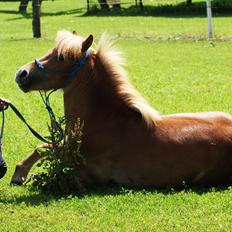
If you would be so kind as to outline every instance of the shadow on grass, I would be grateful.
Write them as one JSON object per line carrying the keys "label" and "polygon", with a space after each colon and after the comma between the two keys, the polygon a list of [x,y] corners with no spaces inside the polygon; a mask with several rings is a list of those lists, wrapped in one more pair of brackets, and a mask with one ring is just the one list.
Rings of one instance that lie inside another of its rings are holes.
{"label": "shadow on grass", "polygon": [[0,14],[20,14],[18,11],[14,10],[0,10]]}
{"label": "shadow on grass", "polygon": [[[83,8],[77,8],[79,9],[74,9],[61,11],[55,12],[41,12],[41,17],[52,16],[70,15],[73,15],[83,13]],[[14,10],[0,10],[0,14],[6,14],[17,15],[18,17],[13,18],[6,20],[9,21],[13,21],[23,19],[31,19],[32,17],[32,13],[23,12],[22,14],[21,12]]]}
{"label": "shadow on grass", "polygon": [[[22,42],[29,41],[33,41],[38,38],[28,37],[17,38],[13,36],[10,36],[12,37],[5,39],[9,42]],[[49,39],[45,38],[47,39],[43,38],[39,38],[39,40],[53,41],[53,39]]]}
{"label": "shadow on grass", "polygon": [[24,18],[28,19],[32,17],[32,14],[26,12],[22,13],[18,12],[20,11],[12,10],[0,10],[0,14],[5,14],[18,15],[18,17],[16,18],[6,20],[8,21],[12,21],[20,19],[26,19]]}
{"label": "shadow on grass", "polygon": [[142,188],[127,188],[111,185],[113,186],[101,187],[94,187],[88,190],[87,194],[85,195],[90,195],[90,196],[94,195],[101,196],[110,195],[114,196],[119,195],[126,195],[130,192],[134,193],[138,192],[147,193],[153,193],[165,195],[172,195],[177,194],[181,192],[187,192],[185,193],[192,192],[201,195],[211,192],[221,192],[227,190],[231,188],[229,185],[210,187],[196,187],[188,188],[190,187],[176,188],[163,188],[161,189],[152,187]]}
{"label": "shadow on grass", "polygon": [[154,193],[155,194],[169,195],[173,195],[177,194],[181,192],[190,193],[192,192],[201,195],[206,194],[212,192],[221,192],[232,188],[228,186],[208,187],[204,187],[184,188],[177,189],[169,188],[164,189],[148,188],[126,188],[113,185],[112,186],[102,187],[93,187],[90,189],[86,190],[86,192],[81,194],[57,195],[55,195],[50,193],[42,192],[29,188],[29,192],[27,195],[17,196],[19,197],[12,196],[12,198],[7,197],[6,199],[0,197],[0,203],[7,204],[17,205],[23,203],[28,206],[44,205],[46,206],[55,201],[61,199],[67,199],[72,197],[76,197],[80,199],[80,200],[84,197],[99,196],[97,197],[112,196],[121,196],[135,193],[140,192],[144,194]]}
{"label": "shadow on grass", "polygon": [[[160,16],[174,18],[183,18],[202,17],[206,17],[206,5],[205,1],[198,2],[194,2],[189,6],[187,6],[185,1],[177,4],[174,3],[170,4],[150,5],[146,5],[142,8],[135,6],[131,6],[127,8],[117,8],[115,9],[111,8],[108,10],[103,10],[99,9],[99,4],[92,5],[89,12],[85,12],[85,8],[78,8],[66,10],[62,10],[57,12],[41,12],[41,17],[48,16],[52,17],[53,16],[71,15],[75,15],[75,17],[85,17],[96,16],[100,17],[117,16],[123,17],[124,16],[145,16],[143,17],[149,16],[156,17]],[[222,1],[216,0],[212,0],[213,14],[214,17],[232,17],[232,3],[228,0]],[[32,18],[32,13],[21,13],[16,10],[0,10],[0,14],[11,14],[18,15],[18,17],[9,19],[8,21],[12,21],[17,20],[28,18]]]}
{"label": "shadow on grass", "polygon": [[51,195],[43,193],[36,191],[30,191],[30,193],[29,194],[15,197],[16,196],[12,196],[12,198],[8,197],[4,199],[2,196],[0,199],[0,203],[7,204],[17,205],[20,204],[24,203],[25,204],[28,206],[40,205],[41,204],[45,205],[49,205],[49,202],[53,201],[58,198],[58,197]]}
{"label": "shadow on grass", "polygon": [[[155,16],[174,17],[182,17],[186,18],[195,17],[206,17],[206,5],[205,1],[199,2],[193,2],[190,6],[186,5],[185,1],[178,4],[155,5],[146,5],[142,8],[134,6],[130,6],[129,8],[121,8],[113,9],[113,8],[106,10],[100,10],[97,5],[92,5],[90,11],[81,16],[97,16],[101,17],[108,16],[150,16],[157,17]],[[213,15],[219,17],[232,16],[232,5],[229,1],[227,2],[221,2],[217,0],[212,1]]]}

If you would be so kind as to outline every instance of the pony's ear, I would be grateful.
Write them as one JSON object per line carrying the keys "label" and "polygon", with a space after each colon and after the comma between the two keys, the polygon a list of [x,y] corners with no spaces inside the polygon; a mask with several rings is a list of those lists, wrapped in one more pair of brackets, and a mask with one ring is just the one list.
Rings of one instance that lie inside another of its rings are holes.
{"label": "pony's ear", "polygon": [[93,41],[93,35],[89,35],[89,37],[85,40],[84,41],[82,44],[82,52],[88,51],[86,50],[92,45]]}
{"label": "pony's ear", "polygon": [[74,29],[73,31],[73,34],[76,35],[77,35],[77,33]]}

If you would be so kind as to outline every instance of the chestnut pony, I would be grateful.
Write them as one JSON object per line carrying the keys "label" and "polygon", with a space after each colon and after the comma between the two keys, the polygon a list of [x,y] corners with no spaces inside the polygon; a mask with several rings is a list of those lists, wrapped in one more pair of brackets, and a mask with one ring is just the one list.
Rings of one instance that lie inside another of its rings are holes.
{"label": "chestnut pony", "polygon": [[[121,54],[114,47],[107,36],[103,35],[96,49],[91,48],[94,39],[91,34],[86,40],[74,33],[66,31],[60,31],[57,35],[55,48],[51,50],[44,56],[38,60],[25,65],[16,73],[16,80],[20,88],[25,92],[33,90],[43,90],[62,89],[64,98],[64,111],[67,122],[68,134],[78,118],[84,121],[82,149],[82,153],[85,157],[86,164],[80,167],[80,177],[83,184],[87,186],[98,184],[106,184],[112,181],[118,185],[144,187],[150,186],[157,187],[181,187],[185,182],[188,186],[197,185],[203,185],[232,184],[232,115],[220,112],[194,113],[167,115],[161,115],[153,109],[133,87],[129,82],[122,66],[123,60]],[[13,183],[22,184],[32,166],[40,157],[38,152],[34,151],[30,156],[17,165],[16,170],[12,178]]]}

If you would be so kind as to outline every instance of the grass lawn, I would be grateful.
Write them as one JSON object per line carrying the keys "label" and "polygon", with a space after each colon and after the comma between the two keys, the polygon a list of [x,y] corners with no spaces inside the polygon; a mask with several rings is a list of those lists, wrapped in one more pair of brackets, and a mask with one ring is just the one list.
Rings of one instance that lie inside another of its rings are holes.
{"label": "grass lawn", "polygon": [[[19,67],[30,60],[40,56],[49,48],[54,46],[54,39],[56,31],[62,28],[75,29],[85,36],[92,32],[97,39],[103,31],[107,31],[117,38],[116,44],[125,52],[128,61],[127,70],[130,79],[135,86],[156,109],[162,113],[209,111],[224,111],[232,113],[232,71],[231,67],[232,47],[231,41],[218,41],[211,42],[191,39],[183,40],[183,38],[198,38],[206,35],[204,17],[176,17],[113,16],[109,17],[99,16],[82,16],[84,12],[84,1],[59,0],[43,2],[43,8],[42,27],[43,39],[37,40],[31,39],[31,19],[16,13],[19,2],[0,2],[0,55],[0,95],[10,99],[20,109],[31,125],[43,134],[47,134],[47,124],[48,118],[44,109],[38,93],[23,94],[14,83],[14,74]],[[7,176],[0,181],[0,231],[198,231],[232,231],[232,188],[193,189],[180,191],[147,189],[143,190],[133,190],[118,188],[95,189],[82,197],[55,198],[24,187],[12,187],[8,185],[16,163],[22,159],[39,143],[27,130],[9,109],[6,114],[6,124],[3,145],[4,153],[9,168]],[[214,19],[219,25],[218,37],[226,36],[230,37],[232,33],[231,28],[232,18],[227,16]],[[58,92],[52,99],[55,112],[59,115],[63,115],[62,93]],[[156,40],[155,36],[160,36],[166,40]],[[171,41],[166,38],[176,38]]]}

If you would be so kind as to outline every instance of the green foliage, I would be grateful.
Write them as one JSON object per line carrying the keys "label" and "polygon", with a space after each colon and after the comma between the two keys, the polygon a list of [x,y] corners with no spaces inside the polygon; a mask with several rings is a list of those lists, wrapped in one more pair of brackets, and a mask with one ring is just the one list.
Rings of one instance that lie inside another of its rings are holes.
{"label": "green foliage", "polygon": [[[85,164],[84,158],[80,152],[82,132],[83,123],[82,125],[79,118],[76,123],[69,136],[65,135],[63,140],[59,142],[60,138],[59,130],[57,124],[51,121],[51,126],[48,127],[50,134],[49,138],[52,146],[44,150],[44,148],[38,149],[42,157],[36,166],[40,168],[36,173],[32,174],[31,178],[29,179],[33,187],[46,192],[57,195],[65,195],[75,193],[75,194],[83,192],[84,189],[78,176],[78,167]],[[61,119],[58,123],[59,123],[59,127],[65,126],[65,120]]]}
{"label": "green foliage", "polygon": [[[103,15],[114,16],[118,15],[122,16],[131,15],[137,16],[139,15],[150,16],[159,16],[163,15],[168,16],[188,16],[192,15],[199,16],[204,16],[206,13],[206,0],[193,0],[191,4],[185,4],[188,2],[185,0],[143,0],[143,6],[141,9],[138,4],[137,6],[132,3],[134,2],[129,2],[125,0],[121,0],[121,8],[113,8],[102,10],[99,5],[97,0],[90,0],[91,5],[90,6],[89,12],[86,13],[86,15],[92,15],[105,16]],[[214,15],[219,14],[225,14],[232,13],[232,4],[231,0],[211,0],[212,7]],[[125,8],[124,2],[127,6]]]}
{"label": "green foliage", "polygon": [[232,7],[232,3],[231,0],[214,0],[212,1],[213,7],[222,7],[220,8],[224,7],[226,11],[226,8],[231,8]]}

